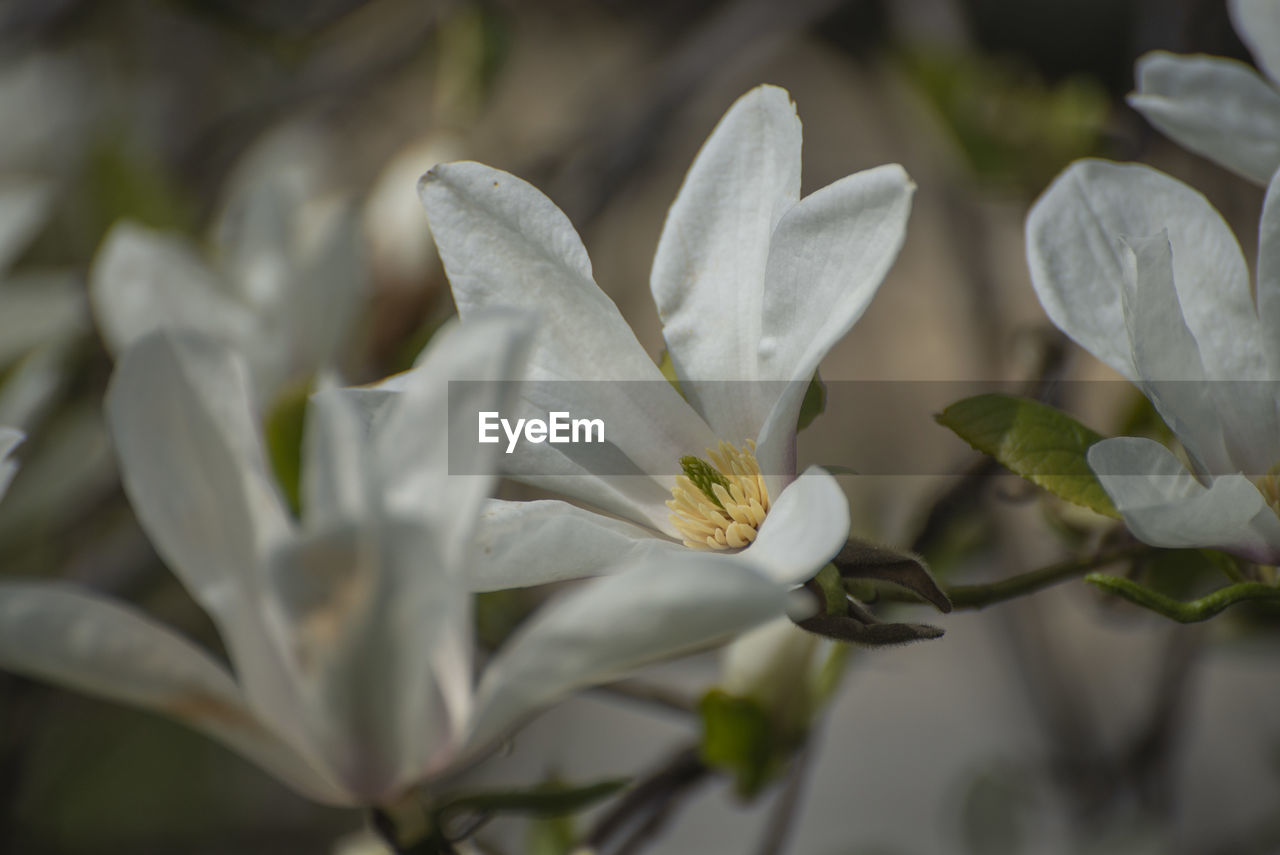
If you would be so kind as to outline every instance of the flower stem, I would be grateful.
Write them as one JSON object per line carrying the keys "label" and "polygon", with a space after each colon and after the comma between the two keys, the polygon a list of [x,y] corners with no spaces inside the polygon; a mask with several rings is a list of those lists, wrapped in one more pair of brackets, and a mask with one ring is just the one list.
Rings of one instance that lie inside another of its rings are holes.
{"label": "flower stem", "polygon": [[1115,562],[1136,557],[1150,550],[1146,544],[1127,544],[1120,547],[1053,564],[991,583],[949,586],[945,591],[955,608],[977,609],[1035,592]]}
{"label": "flower stem", "polygon": [[1234,604],[1250,600],[1263,600],[1280,601],[1280,588],[1268,584],[1256,582],[1243,582],[1224,587],[1195,600],[1179,601],[1127,579],[1094,572],[1087,575],[1085,580],[1136,604],[1182,623],[1192,623],[1206,620]]}

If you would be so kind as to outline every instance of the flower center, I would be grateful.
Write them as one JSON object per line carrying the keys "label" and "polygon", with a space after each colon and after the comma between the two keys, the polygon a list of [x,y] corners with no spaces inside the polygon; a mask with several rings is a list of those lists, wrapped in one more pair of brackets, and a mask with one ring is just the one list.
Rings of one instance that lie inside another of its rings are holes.
{"label": "flower center", "polygon": [[684,475],[677,476],[672,499],[666,503],[673,513],[668,517],[683,537],[683,544],[691,548],[720,550],[744,547],[753,542],[770,506],[768,493],[754,453],[755,443],[748,439],[742,449],[722,441],[717,450],[708,449],[706,453],[711,462],[692,456],[680,458]]}

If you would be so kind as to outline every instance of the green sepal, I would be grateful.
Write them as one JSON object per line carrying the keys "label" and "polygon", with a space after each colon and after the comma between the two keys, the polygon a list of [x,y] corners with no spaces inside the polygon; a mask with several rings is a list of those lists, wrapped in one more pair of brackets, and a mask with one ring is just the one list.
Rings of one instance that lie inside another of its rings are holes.
{"label": "green sepal", "polygon": [[954,432],[977,450],[989,455],[1010,470],[1065,500],[1113,518],[1121,517],[1087,463],[1086,451],[1104,437],[1059,410],[1033,400],[999,393],[991,393],[964,399],[951,405],[935,416],[937,421]]}

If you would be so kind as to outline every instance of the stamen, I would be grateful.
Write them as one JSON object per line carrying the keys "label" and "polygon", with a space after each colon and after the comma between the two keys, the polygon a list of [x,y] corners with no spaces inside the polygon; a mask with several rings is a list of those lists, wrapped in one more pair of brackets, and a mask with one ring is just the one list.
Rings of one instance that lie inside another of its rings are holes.
{"label": "stamen", "polygon": [[705,451],[711,462],[692,456],[683,457],[680,461],[684,474],[677,477],[671,500],[666,503],[671,510],[670,520],[681,534],[685,545],[691,548],[719,550],[744,548],[754,541],[770,507],[768,492],[754,453],[755,443],[748,439],[742,449],[722,441],[717,449]]}

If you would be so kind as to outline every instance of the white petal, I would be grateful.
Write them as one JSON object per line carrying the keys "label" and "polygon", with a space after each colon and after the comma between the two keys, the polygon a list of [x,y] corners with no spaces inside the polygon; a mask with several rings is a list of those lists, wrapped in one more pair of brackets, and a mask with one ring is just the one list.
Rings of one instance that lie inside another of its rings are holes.
{"label": "white petal", "polygon": [[473,748],[482,748],[524,718],[578,688],[618,679],[638,667],[717,643],[786,611],[787,590],[751,570],[733,557],[687,552],[655,564],[643,562],[618,574],[593,581],[547,605],[510,639],[485,671],[478,691],[476,721],[469,741]]}
{"label": "white petal", "polygon": [[120,462],[122,481],[141,524],[162,557],[195,598],[215,620],[247,695],[261,715],[280,728],[296,711],[291,680],[278,648],[281,643],[264,622],[265,593],[262,572],[270,548],[289,536],[291,524],[268,469],[252,409],[246,368],[227,350],[193,334],[156,333],[130,348],[119,362],[107,394],[108,421]]}
{"label": "white petal", "polygon": [[1027,221],[1027,253],[1033,284],[1049,318],[1071,338],[1130,379],[1136,379],[1121,304],[1126,258],[1118,236],[1150,236],[1167,229],[1173,253],[1174,278],[1185,320],[1199,346],[1202,362],[1208,377],[1238,380],[1265,378],[1267,370],[1262,336],[1242,255],[1228,226],[1202,195],[1168,176],[1141,165],[1083,159],[1067,168],[1033,206]]}
{"label": "white petal", "polygon": [[1151,237],[1122,237],[1121,241],[1127,257],[1122,302],[1133,362],[1139,378],[1137,384],[1187,449],[1200,471],[1222,473],[1230,471],[1230,458],[1224,443],[1221,415],[1212,385],[1206,382],[1197,344],[1185,322],[1173,279],[1172,256],[1167,234]]}
{"label": "white petal", "polygon": [[488,591],[537,585],[615,572],[625,563],[652,557],[655,564],[671,553],[688,552],[686,547],[633,524],[555,500],[525,501],[489,500],[481,513],[477,533],[477,559],[466,577],[473,591]]}
{"label": "white petal", "polygon": [[1216,547],[1253,557],[1280,555],[1280,522],[1251,482],[1239,475],[1218,476],[1206,487],[1189,474],[1176,457],[1163,446],[1149,439],[1124,437],[1104,440],[1089,448],[1088,462],[1134,535],[1146,543],[1169,548]]}
{"label": "white petal", "polygon": [[655,256],[651,285],[669,352],[681,381],[712,381],[703,386],[690,383],[686,394],[720,436],[735,443],[757,436],[765,415],[751,400],[749,381],[761,379],[757,362],[763,323],[768,323],[766,273],[771,236],[783,215],[799,199],[801,166],[801,125],[786,90],[762,85],[742,96],[723,117],[696,158],[669,213]]}
{"label": "white petal", "polygon": [[8,177],[0,189],[0,272],[5,272],[26,247],[46,221],[53,198],[53,189],[46,181]]}
{"label": "white petal", "polygon": [[290,629],[292,662],[306,700],[303,726],[347,790],[365,804],[379,804],[451,760],[470,708],[470,604],[467,593],[441,563],[440,538],[420,524],[373,523],[332,529],[299,540],[275,552],[271,571],[272,585]]}
{"label": "white petal", "polygon": [[224,285],[184,240],[124,221],[111,229],[90,270],[89,293],[92,309],[107,348],[117,356],[147,333],[160,329],[198,331],[225,342],[241,346],[254,340],[256,322],[250,310],[224,292]]}
{"label": "white petal", "polygon": [[[516,416],[545,418],[552,403],[579,418],[604,419],[609,440],[640,473],[673,472],[681,455],[698,454],[717,441],[713,433],[663,378],[609,298],[594,283],[586,250],[564,214],[532,186],[511,175],[473,162],[439,165],[423,178],[419,190],[462,318],[478,309],[507,307],[532,315],[540,322],[529,361],[524,406]],[[535,461],[510,470],[523,476],[531,470],[543,474],[568,474],[583,470],[581,462],[557,460],[559,447],[525,445]]]}
{"label": "white petal", "polygon": [[363,520],[380,513],[380,493],[366,428],[367,423],[357,401],[340,389],[328,388],[313,394],[308,402],[303,438],[303,463],[301,475],[302,513],[308,528],[317,530],[344,522]]}
{"label": "white petal", "polygon": [[[914,185],[901,167],[895,164],[864,171],[842,179],[806,197],[784,215],[773,235],[768,264],[759,350],[759,377],[764,380],[801,382],[806,386],[826,354],[861,317],[897,256],[904,240]],[[760,402],[764,407],[754,425],[757,431],[768,421],[794,428],[804,393],[785,394]],[[786,459],[773,450],[773,443],[788,443],[787,434],[776,429],[763,439],[762,456],[770,461]],[[766,384],[761,391],[782,392],[783,384]],[[774,415],[771,411],[779,405],[785,411]]]}
{"label": "white petal", "polygon": [[170,715],[228,745],[308,797],[327,803],[347,803],[347,797],[327,776],[262,727],[245,704],[232,678],[215,660],[183,638],[135,610],[89,592],[54,584],[0,581],[0,667],[100,697]]}
{"label": "white petal", "polygon": [[1182,145],[1259,184],[1266,183],[1280,163],[1280,94],[1251,67],[1232,59],[1203,56],[1179,56],[1160,51],[1145,54],[1136,66],[1137,90],[1127,100],[1155,126]]}
{"label": "white petal", "polygon": [[333,212],[318,228],[320,233],[312,237],[314,245],[306,255],[298,260],[292,273],[292,295],[285,314],[291,346],[291,373],[304,374],[338,366],[356,320],[360,319],[363,303],[369,288],[369,275],[364,256],[364,249],[354,211],[344,208]]}
{"label": "white petal", "polygon": [[849,530],[849,512],[847,499],[835,478],[820,467],[811,466],[792,483],[773,502],[756,539],[740,556],[778,582],[796,584],[812,578],[845,544]]}
{"label": "white petal", "polygon": [[478,412],[510,410],[524,372],[534,327],[527,320],[511,313],[488,311],[442,329],[421,356],[418,365],[400,381],[400,391],[375,418],[374,431],[378,464],[388,506],[403,516],[427,520],[450,535],[450,544],[445,550],[449,567],[459,567],[462,551],[468,549],[479,508],[494,486],[498,447],[478,442]]}
{"label": "white petal", "polygon": [[1258,64],[1272,80],[1280,80],[1280,6],[1272,0],[1228,0],[1228,8],[1236,31],[1252,53]]}
{"label": "white petal", "polygon": [[1259,224],[1259,243],[1257,269],[1257,303],[1263,331],[1263,340],[1270,359],[1270,378],[1280,380],[1280,170],[1270,179]]}

